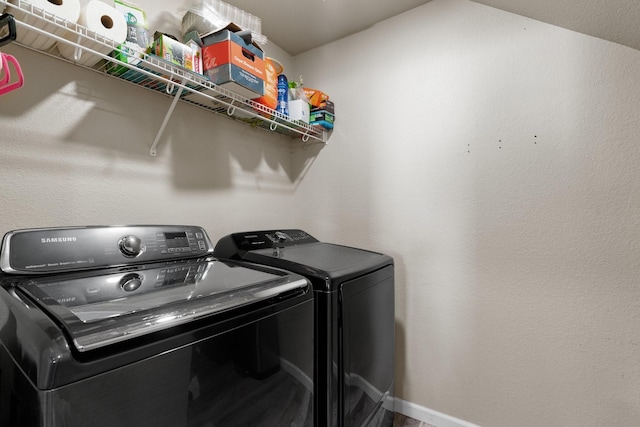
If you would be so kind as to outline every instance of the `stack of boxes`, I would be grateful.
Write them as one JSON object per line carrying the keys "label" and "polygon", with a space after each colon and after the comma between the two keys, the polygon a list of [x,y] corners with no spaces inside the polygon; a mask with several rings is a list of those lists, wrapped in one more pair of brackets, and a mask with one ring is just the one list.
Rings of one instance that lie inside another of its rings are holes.
{"label": "stack of boxes", "polygon": [[304,90],[305,94],[309,100],[311,107],[309,118],[309,124],[321,126],[327,129],[333,129],[334,125],[335,111],[333,101],[329,101],[329,96],[321,91],[315,89],[305,88]]}
{"label": "stack of boxes", "polygon": [[310,113],[310,118],[309,123],[312,125],[318,125],[323,127],[329,130],[333,129],[335,117],[334,104],[331,100],[327,100],[323,106],[312,109]]}

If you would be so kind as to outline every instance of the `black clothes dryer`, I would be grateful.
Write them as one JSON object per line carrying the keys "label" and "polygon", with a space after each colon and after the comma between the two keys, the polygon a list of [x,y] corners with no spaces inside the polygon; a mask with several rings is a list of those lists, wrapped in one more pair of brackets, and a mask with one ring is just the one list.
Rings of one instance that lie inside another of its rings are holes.
{"label": "black clothes dryer", "polygon": [[214,256],[236,260],[244,260],[263,265],[277,267],[302,275],[311,281],[314,295],[315,387],[315,426],[391,426],[393,422],[394,358],[395,336],[394,287],[394,262],[391,256],[356,248],[321,242],[302,230],[273,230],[235,233],[220,239],[214,249]]}
{"label": "black clothes dryer", "polygon": [[21,230],[5,234],[0,259],[0,427],[110,427],[311,426],[313,422],[313,299],[309,281],[300,275],[273,268],[213,258],[211,243],[202,228],[187,226],[121,226]]}

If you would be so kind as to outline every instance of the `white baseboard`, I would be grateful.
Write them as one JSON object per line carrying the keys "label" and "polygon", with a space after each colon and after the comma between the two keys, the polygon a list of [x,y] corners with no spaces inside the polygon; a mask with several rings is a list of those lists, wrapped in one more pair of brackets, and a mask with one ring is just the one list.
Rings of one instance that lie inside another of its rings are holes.
{"label": "white baseboard", "polygon": [[[435,427],[481,427],[477,425],[419,405],[414,403],[397,398],[390,397],[384,399],[383,407],[389,410],[393,407],[394,411],[417,420],[427,423]],[[294,377],[313,394],[313,380],[295,365],[285,359],[280,359],[282,369]],[[355,376],[351,379],[370,396],[375,402],[380,398],[381,392],[365,381],[362,377]]]}
{"label": "white baseboard", "polygon": [[436,427],[481,427],[479,426],[456,418],[404,400],[397,398],[395,400],[395,411],[402,414],[417,420],[427,423]]}

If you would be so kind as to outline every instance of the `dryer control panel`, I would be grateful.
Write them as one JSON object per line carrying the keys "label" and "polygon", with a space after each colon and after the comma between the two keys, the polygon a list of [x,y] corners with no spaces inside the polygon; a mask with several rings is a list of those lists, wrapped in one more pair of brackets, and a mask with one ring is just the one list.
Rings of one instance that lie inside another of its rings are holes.
{"label": "dryer control panel", "polygon": [[281,230],[252,231],[248,232],[234,233],[222,238],[217,244],[214,251],[216,256],[231,259],[240,259],[246,252],[260,249],[279,248],[302,244],[314,243],[319,241],[305,231],[297,229],[285,229]]}
{"label": "dryer control panel", "polygon": [[15,230],[4,235],[0,257],[0,268],[6,273],[36,274],[72,271],[177,259],[194,258],[211,254],[213,250],[212,245],[204,229],[196,226],[160,226],[143,225],[139,226],[100,226]]}

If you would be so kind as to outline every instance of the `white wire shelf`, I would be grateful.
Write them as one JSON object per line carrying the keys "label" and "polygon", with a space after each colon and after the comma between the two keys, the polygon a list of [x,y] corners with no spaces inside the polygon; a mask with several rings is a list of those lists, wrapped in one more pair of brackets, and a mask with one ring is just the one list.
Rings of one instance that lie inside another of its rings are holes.
{"label": "white wire shelf", "polygon": [[[79,24],[67,21],[34,6],[29,2],[17,0],[10,3],[6,0],[0,0],[0,10],[3,6],[11,7],[4,12],[23,16],[15,16],[18,32],[27,30],[48,38],[56,42],[54,46],[43,51],[24,43],[16,43],[22,46],[76,65],[173,98],[172,102],[162,124],[150,149],[150,155],[155,156],[160,138],[172,114],[177,102],[184,102],[259,129],[280,134],[303,143],[326,143],[331,132],[319,126],[310,125],[301,121],[292,121],[288,117],[265,106],[212,83],[207,77],[171,63],[153,55],[144,54],[132,64],[117,59],[109,53],[115,51],[127,55],[117,43]],[[63,57],[57,47],[60,43],[75,48],[73,59]],[[95,55],[99,61],[92,67],[81,64],[86,55]]]}

